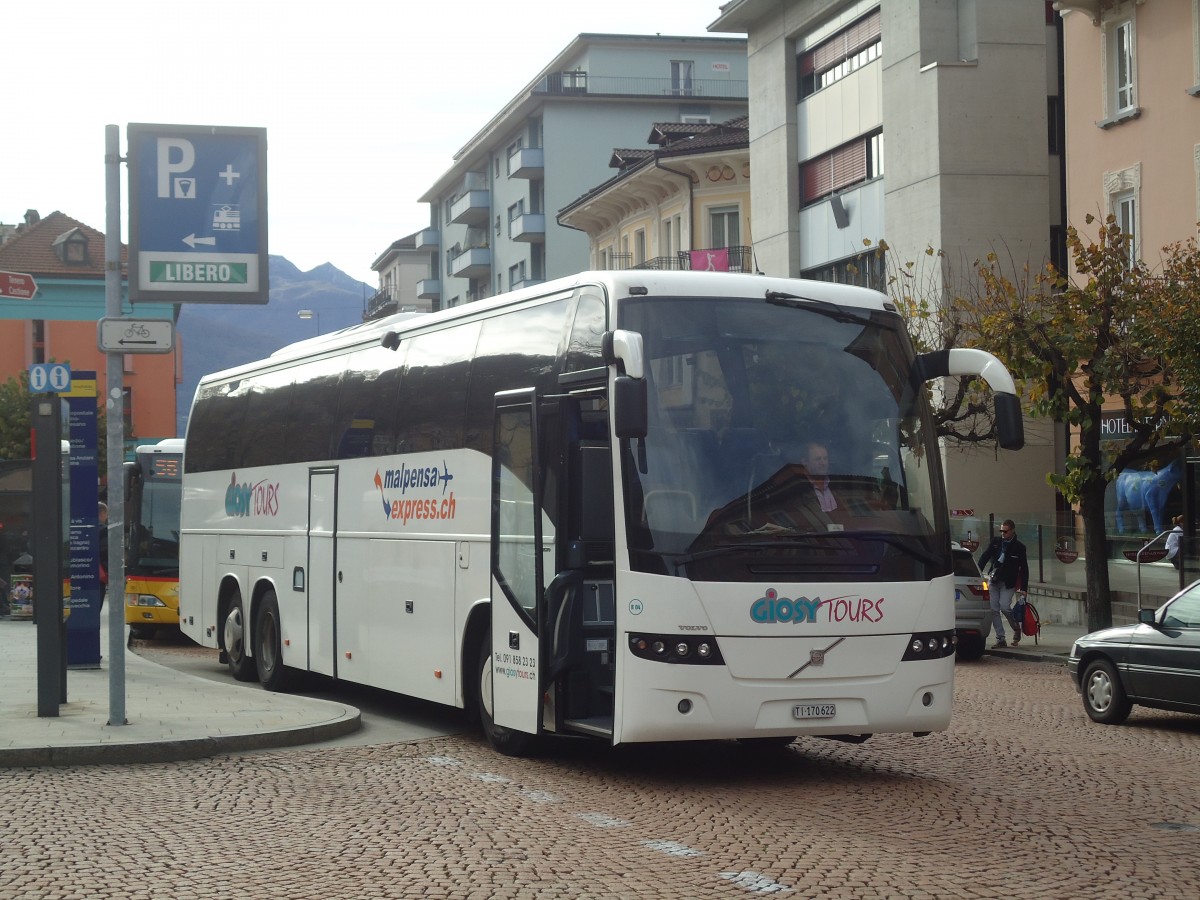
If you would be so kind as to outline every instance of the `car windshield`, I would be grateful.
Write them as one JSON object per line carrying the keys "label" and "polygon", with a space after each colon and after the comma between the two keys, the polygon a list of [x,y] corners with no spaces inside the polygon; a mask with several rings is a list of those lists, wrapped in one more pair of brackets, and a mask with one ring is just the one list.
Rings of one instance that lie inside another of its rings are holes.
{"label": "car windshield", "polygon": [[1172,628],[1200,628],[1200,582],[1193,585],[1175,598],[1166,606],[1162,620],[1163,627]]}
{"label": "car windshield", "polygon": [[950,571],[949,530],[936,446],[922,386],[912,384],[912,349],[898,314],[824,304],[777,304],[758,299],[628,299],[621,308],[621,326],[642,334],[647,364],[649,427],[645,441],[634,441],[622,460],[632,564],[639,570],[685,575],[696,580],[760,580],[765,571],[810,580],[921,580]]}

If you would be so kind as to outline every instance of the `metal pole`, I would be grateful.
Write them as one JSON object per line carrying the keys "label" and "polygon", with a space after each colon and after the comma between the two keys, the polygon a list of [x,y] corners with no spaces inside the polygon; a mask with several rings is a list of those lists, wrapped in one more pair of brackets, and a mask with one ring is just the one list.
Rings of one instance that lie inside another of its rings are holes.
{"label": "metal pole", "polygon": [[[124,367],[123,353],[108,351],[106,355],[106,413],[108,509],[109,515],[108,525],[109,703],[109,726],[127,725],[125,705],[125,654],[124,487],[124,408],[123,389]],[[120,167],[121,163],[119,126],[107,124],[105,131],[106,208],[105,271],[106,318],[119,318],[122,314],[120,252],[121,242]]]}
{"label": "metal pole", "polygon": [[1045,583],[1044,572],[1043,532],[1043,525],[1039,523],[1037,527],[1038,561],[1039,575],[1039,583]]}

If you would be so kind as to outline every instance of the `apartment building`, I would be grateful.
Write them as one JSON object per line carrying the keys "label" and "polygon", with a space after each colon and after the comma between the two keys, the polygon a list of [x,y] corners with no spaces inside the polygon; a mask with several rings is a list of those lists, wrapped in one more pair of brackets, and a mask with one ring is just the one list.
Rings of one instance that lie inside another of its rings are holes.
{"label": "apartment building", "polygon": [[1124,0],[1059,0],[1064,32],[1064,75],[1068,102],[1065,128],[1069,157],[1067,201],[1069,221],[1086,232],[1084,216],[1115,214],[1124,231],[1134,237],[1132,252],[1153,268],[1157,265],[1162,247],[1195,235],[1200,215],[1200,2],[1196,0]]}
{"label": "apartment building", "polygon": [[[708,30],[748,36],[752,232],[757,263],[764,272],[885,286],[886,272],[866,242],[886,241],[900,263],[925,260],[926,247],[942,251],[931,287],[949,279],[952,288],[971,279],[972,263],[992,250],[1039,269],[1047,259],[1062,263],[1065,220],[1059,19],[1048,0],[731,0]],[[1020,454],[946,450],[946,467],[952,507],[985,511],[1026,511],[1051,517],[1058,502],[1042,476],[1062,463],[1064,435],[1044,420],[1027,421],[1027,449]]]}
{"label": "apartment building", "polygon": [[591,246],[589,268],[703,269],[742,272],[755,271],[749,230],[750,182],[747,118],[743,116],[717,124],[655,123],[647,139],[649,147],[613,149],[610,165],[617,173],[558,212],[558,222],[587,233]]}
{"label": "apartment building", "polygon": [[716,123],[745,113],[747,107],[746,40],[739,38],[581,34],[545,67],[455,155],[453,164],[419,200],[430,205],[430,228],[416,233],[415,246],[430,254],[429,274],[418,284],[418,296],[438,310],[588,268],[590,255],[587,235],[558,223],[553,215],[606,178],[612,148],[640,145],[655,122]]}
{"label": "apartment building", "polygon": [[[1065,129],[1069,158],[1066,183],[1068,218],[1086,236],[1095,237],[1100,224],[1086,225],[1085,217],[1115,215],[1123,231],[1132,236],[1130,256],[1157,270],[1164,246],[1195,236],[1200,218],[1200,2],[1196,0],[1155,0],[1148,2],[1102,0],[1059,0],[1064,36],[1064,68],[1067,103]],[[1114,450],[1131,434],[1123,407],[1113,401],[1103,414],[1102,433]],[[1116,482],[1109,487],[1109,506],[1117,522]]]}
{"label": "apartment building", "polygon": [[376,319],[399,312],[430,312],[433,308],[433,300],[427,296],[417,296],[420,292],[418,285],[425,280],[429,270],[429,251],[416,249],[422,233],[417,232],[396,240],[370,266],[379,275],[379,286],[376,292],[367,302],[363,320]]}

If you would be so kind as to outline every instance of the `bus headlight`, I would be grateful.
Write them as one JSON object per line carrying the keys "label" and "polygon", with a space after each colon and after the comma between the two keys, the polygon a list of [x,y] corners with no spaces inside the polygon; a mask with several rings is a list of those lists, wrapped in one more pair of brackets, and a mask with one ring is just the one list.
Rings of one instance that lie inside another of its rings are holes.
{"label": "bus headlight", "polygon": [[926,660],[944,658],[954,654],[957,641],[956,634],[952,629],[948,631],[927,632],[913,634],[903,656],[903,661],[918,660]]}
{"label": "bus headlight", "polygon": [[136,594],[126,593],[126,605],[138,607],[158,607],[165,608],[166,604],[157,596],[144,594]]}
{"label": "bus headlight", "polygon": [[638,658],[671,664],[704,665],[724,665],[724,661],[714,637],[686,637],[646,634],[629,634],[628,646],[632,654]]}

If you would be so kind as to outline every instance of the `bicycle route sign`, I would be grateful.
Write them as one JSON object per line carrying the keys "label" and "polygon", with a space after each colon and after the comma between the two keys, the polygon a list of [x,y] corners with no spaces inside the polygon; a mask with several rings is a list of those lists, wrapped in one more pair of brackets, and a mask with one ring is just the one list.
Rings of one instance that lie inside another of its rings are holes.
{"label": "bicycle route sign", "polygon": [[129,294],[132,301],[267,304],[269,291],[267,254],[266,131],[262,128],[174,125],[132,124],[127,125],[129,176]]}
{"label": "bicycle route sign", "polygon": [[168,353],[174,348],[174,324],[169,320],[122,318],[105,317],[98,320],[98,346],[102,352],[134,353]]}

